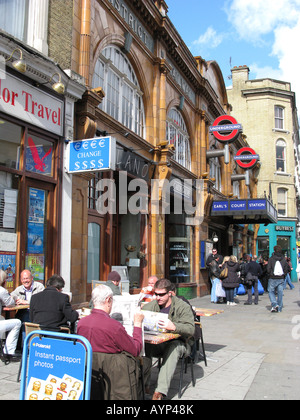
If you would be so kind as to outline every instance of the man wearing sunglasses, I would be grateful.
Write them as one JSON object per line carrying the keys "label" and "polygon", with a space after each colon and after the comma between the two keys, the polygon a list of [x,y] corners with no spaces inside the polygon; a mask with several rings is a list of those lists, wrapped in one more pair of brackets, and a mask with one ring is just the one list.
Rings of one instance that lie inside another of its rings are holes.
{"label": "man wearing sunglasses", "polygon": [[163,359],[158,377],[156,389],[153,395],[153,400],[160,400],[168,394],[169,387],[177,366],[178,360],[183,356],[190,353],[193,344],[195,329],[194,317],[189,305],[171,293],[172,283],[166,279],[162,279],[155,283],[154,293],[155,299],[143,307],[143,310],[165,313],[168,313],[168,320],[159,322],[159,327],[164,329],[168,332],[173,332],[180,335],[179,339],[169,341],[158,345],[146,344],[146,357],[157,357]]}

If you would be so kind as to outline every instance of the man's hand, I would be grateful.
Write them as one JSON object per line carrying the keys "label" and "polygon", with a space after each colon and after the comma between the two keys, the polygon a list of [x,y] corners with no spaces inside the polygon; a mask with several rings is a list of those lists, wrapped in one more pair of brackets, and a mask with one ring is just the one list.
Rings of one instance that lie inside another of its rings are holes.
{"label": "man's hand", "polygon": [[170,331],[175,331],[176,329],[176,327],[173,322],[168,319],[169,320],[163,321],[165,320],[159,320],[158,322],[158,326],[159,328],[164,329]]}
{"label": "man's hand", "polygon": [[142,323],[144,318],[144,314],[140,312],[138,312],[134,314],[134,318],[133,321],[134,327],[137,327],[142,328]]}

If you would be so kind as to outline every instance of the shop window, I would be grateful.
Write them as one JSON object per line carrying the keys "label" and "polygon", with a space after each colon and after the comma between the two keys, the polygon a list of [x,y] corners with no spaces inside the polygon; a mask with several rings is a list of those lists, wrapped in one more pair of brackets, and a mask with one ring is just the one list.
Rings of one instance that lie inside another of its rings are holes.
{"label": "shop window", "polygon": [[87,282],[91,284],[93,280],[100,280],[100,246],[101,228],[99,224],[95,223],[89,223],[88,226],[88,265]]}
{"label": "shop window", "polygon": [[257,253],[259,257],[269,257],[270,253],[270,248],[269,237],[259,237],[257,240]]}
{"label": "shop window", "polygon": [[283,130],[284,128],[284,108],[279,106],[275,106],[275,129]]}
{"label": "shop window", "polygon": [[144,129],[145,125],[145,118],[143,102],[142,98],[143,94],[141,90],[135,73],[127,57],[116,47],[111,46],[104,49],[101,54],[96,64],[92,82],[93,88],[102,87],[105,93],[105,97],[99,107],[105,112],[141,137],[145,137]]}
{"label": "shop window", "polygon": [[7,121],[1,118],[0,121],[0,166],[3,166],[14,169],[19,169],[20,156],[21,144],[22,139],[23,131],[22,127]]}
{"label": "shop window", "polygon": [[284,140],[278,140],[276,144],[276,171],[279,172],[286,172],[286,144]]}
{"label": "shop window", "polygon": [[169,144],[174,145],[175,149],[174,160],[187,169],[191,171],[191,156],[189,138],[187,130],[186,125],[182,116],[177,109],[173,108],[169,113],[167,118],[167,122],[166,133]]}
{"label": "shop window", "polygon": [[287,190],[283,188],[278,188],[277,193],[277,204],[278,216],[285,217],[287,216]]}
{"label": "shop window", "polygon": [[35,173],[43,175],[52,176],[53,154],[53,145],[51,142],[30,134],[27,140],[26,155],[26,159],[25,163],[26,171]]}
{"label": "shop window", "polygon": [[185,215],[170,215],[168,218],[168,224],[169,256],[168,260],[169,262],[169,276],[171,281],[176,284],[193,282],[194,277],[193,268],[193,231],[191,226],[185,225]]}
{"label": "shop window", "polygon": [[96,176],[89,181],[88,192],[88,209],[91,210],[97,210],[97,201],[101,194],[101,192],[97,190],[97,185],[100,180],[101,182],[102,176],[103,178],[102,173],[99,172],[94,174]]}
{"label": "shop window", "polygon": [[286,257],[291,257],[291,252],[290,237],[286,236],[278,236],[277,239],[277,245],[281,246],[283,255]]}

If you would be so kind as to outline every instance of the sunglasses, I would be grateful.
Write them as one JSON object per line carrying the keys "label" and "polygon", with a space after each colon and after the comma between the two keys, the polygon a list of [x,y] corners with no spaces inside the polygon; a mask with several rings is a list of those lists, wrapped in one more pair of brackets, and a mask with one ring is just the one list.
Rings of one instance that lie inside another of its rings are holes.
{"label": "sunglasses", "polygon": [[164,296],[168,293],[170,292],[166,292],[164,293],[154,293],[155,296],[163,297]]}

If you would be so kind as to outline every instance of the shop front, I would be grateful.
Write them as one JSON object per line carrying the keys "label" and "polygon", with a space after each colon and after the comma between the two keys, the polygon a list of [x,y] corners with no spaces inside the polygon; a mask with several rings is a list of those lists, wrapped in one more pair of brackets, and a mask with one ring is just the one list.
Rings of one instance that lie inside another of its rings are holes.
{"label": "shop front", "polygon": [[297,254],[296,231],[296,221],[278,221],[278,224],[271,224],[267,226],[261,226],[258,232],[257,245],[257,252],[258,256],[263,256],[270,257],[274,251],[274,246],[279,245],[282,247],[283,256],[291,258],[291,262],[293,269],[291,272],[291,279],[293,282],[297,282],[297,274],[296,270],[297,266]]}
{"label": "shop front", "polygon": [[8,290],[12,290],[18,285],[20,272],[26,268],[32,271],[35,280],[44,283],[47,278],[55,272],[59,272],[59,214],[61,210],[60,195],[60,181],[62,154],[62,144],[60,140],[63,134],[64,101],[57,95],[53,95],[34,86],[29,79],[19,77],[17,73],[6,72],[6,77],[0,80],[0,268],[8,273]]}

